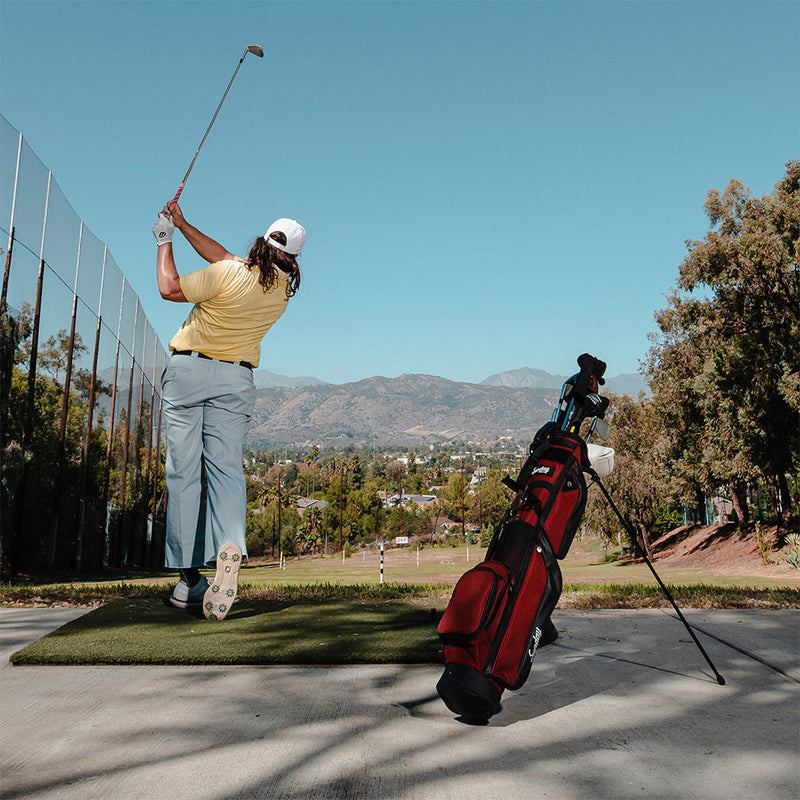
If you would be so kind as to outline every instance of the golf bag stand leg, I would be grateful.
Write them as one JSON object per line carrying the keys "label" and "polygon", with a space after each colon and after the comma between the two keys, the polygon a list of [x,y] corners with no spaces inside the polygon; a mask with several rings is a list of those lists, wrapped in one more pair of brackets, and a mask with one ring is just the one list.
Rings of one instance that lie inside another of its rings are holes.
{"label": "golf bag stand leg", "polygon": [[620,512],[594,470],[589,471],[594,483],[598,485],[613,511],[624,528],[637,554],[645,563],[655,578],[664,594],[676,612],[697,647],[713,672],[719,685],[725,685],[725,680],[719,672],[704,649],[667,588],[640,546],[632,528],[626,521]]}

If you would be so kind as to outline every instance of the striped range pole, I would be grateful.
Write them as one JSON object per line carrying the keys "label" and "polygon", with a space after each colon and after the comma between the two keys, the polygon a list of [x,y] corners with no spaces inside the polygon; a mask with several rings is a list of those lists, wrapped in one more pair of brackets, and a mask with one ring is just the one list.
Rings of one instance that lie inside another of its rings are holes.
{"label": "striped range pole", "polygon": [[380,548],[380,584],[384,584],[384,543],[385,542],[381,541]]}

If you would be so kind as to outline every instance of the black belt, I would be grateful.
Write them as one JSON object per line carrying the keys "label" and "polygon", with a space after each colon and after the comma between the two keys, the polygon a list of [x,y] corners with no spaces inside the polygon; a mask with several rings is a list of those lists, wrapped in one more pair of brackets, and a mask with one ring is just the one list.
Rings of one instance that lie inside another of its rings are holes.
{"label": "black belt", "polygon": [[228,361],[221,359],[216,359],[200,352],[188,350],[181,351],[173,350],[172,355],[196,356],[203,359],[209,360],[213,360],[244,367],[252,371],[254,368],[250,362],[244,361]]}

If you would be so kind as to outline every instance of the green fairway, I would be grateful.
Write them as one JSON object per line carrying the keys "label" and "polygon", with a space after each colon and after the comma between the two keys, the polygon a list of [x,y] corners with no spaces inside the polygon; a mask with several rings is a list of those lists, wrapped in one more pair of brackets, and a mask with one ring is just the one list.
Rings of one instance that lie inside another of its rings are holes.
{"label": "green fairway", "polygon": [[[372,587],[384,597],[396,588],[401,596],[407,596],[410,587],[416,587],[419,595],[446,598],[461,575],[484,558],[485,548],[461,546],[425,547],[418,552],[411,548],[387,548],[384,555],[382,584],[379,552],[374,547],[343,559],[339,556],[288,559],[284,570],[276,562],[254,561],[242,567],[240,578],[242,585],[264,590],[308,586]],[[144,592],[147,586],[165,594],[178,577],[174,571],[165,570],[157,573],[111,571],[94,579],[78,580],[65,575],[61,580],[29,581],[0,585],[0,604],[49,605],[55,602],[79,603],[104,600]],[[657,582],[645,563],[608,560],[597,538],[575,542],[567,558],[560,562],[565,594],[582,586],[610,586],[643,585],[650,594],[658,594]],[[655,561],[655,568],[665,583],[671,586],[700,586],[741,589],[773,589],[800,590],[800,571],[742,565],[697,566],[667,565]]]}
{"label": "green fairway", "polygon": [[[325,558],[289,558],[283,570],[273,561],[250,562],[241,568],[239,596],[246,600],[309,600],[314,601],[356,599],[426,599],[443,609],[459,577],[485,557],[484,548],[463,545],[452,547],[398,548],[385,549],[383,569],[384,584],[380,582],[380,554],[375,547],[342,559],[341,555]],[[800,607],[800,570],[743,566],[682,566],[655,562],[657,572],[683,604],[699,607]],[[565,588],[559,604],[563,608],[634,607],[638,605],[659,605],[665,602],[655,579],[645,563],[608,560],[598,538],[577,539],[565,560],[560,563]],[[178,575],[166,569],[160,573],[114,572],[79,581],[64,575],[63,580],[31,581],[0,584],[0,603],[7,605],[96,605],[120,598],[154,598],[167,596]]]}
{"label": "green fairway", "polygon": [[[293,559],[286,561],[286,570],[274,565],[251,565],[243,568],[242,579],[250,583],[268,586],[310,583],[357,584],[380,582],[380,556],[373,550],[344,559],[340,557]],[[427,548],[420,551],[418,560],[416,551],[411,549],[386,549],[384,556],[384,582],[393,583],[453,586],[460,576],[484,558],[485,548],[463,546]],[[604,560],[604,553],[595,539],[575,543],[567,558],[559,562],[565,584],[623,584],[630,583],[656,585],[656,581],[646,564]],[[800,571],[795,575],[776,574],[772,576],[761,574],[743,567],[734,568],[661,565],[655,562],[658,573],[667,584],[703,584],[712,586],[800,588]]]}

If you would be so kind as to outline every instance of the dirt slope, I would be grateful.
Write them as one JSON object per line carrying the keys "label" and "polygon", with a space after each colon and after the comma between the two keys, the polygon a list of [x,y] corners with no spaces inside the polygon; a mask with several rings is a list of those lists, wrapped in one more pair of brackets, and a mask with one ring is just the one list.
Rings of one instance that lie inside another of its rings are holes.
{"label": "dirt slope", "polygon": [[775,526],[764,527],[764,540],[771,546],[770,555],[771,563],[765,565],[760,557],[754,525],[742,531],[734,524],[722,526],[685,526],[671,531],[652,543],[655,560],[657,564],[689,566],[712,566],[723,571],[728,567],[733,571],[740,571],[744,568],[754,576],[773,577],[783,576],[794,577],[798,575],[798,570],[786,562],[781,554],[782,540]]}

